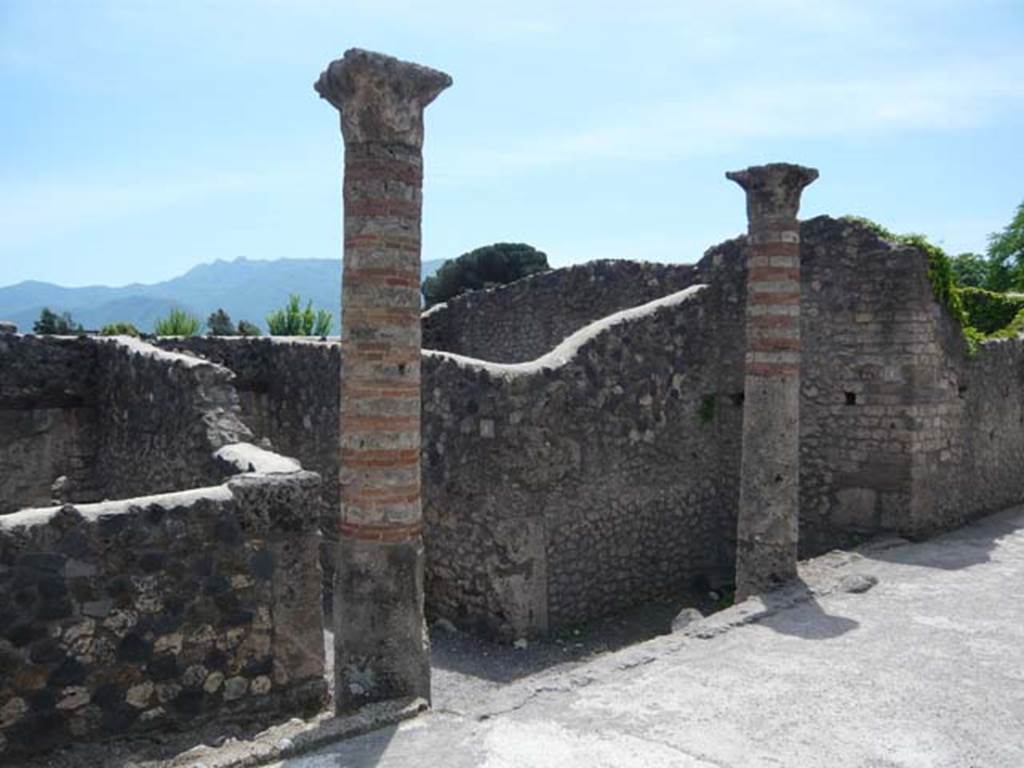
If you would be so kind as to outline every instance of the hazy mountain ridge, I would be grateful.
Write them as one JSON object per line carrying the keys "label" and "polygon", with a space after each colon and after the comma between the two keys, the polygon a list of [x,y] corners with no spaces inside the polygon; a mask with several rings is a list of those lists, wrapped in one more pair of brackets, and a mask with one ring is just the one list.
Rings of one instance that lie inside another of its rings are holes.
{"label": "hazy mountain ridge", "polygon": [[[123,286],[90,286],[70,288],[39,281],[28,281],[0,288],[0,320],[14,321],[22,332],[30,332],[42,309],[47,307],[56,312],[70,311],[75,321],[90,329],[97,329],[108,323],[120,321],[129,322],[144,331],[152,330],[154,322],[175,307],[181,308],[205,320],[211,312],[223,307],[235,322],[246,318],[266,331],[266,315],[285,304],[290,293],[299,293],[305,302],[312,298],[315,307],[329,309],[334,315],[334,333],[339,329],[341,260],[325,259],[285,259],[257,261],[240,258],[232,261],[223,260],[197,265],[179,277],[153,284],[131,284]],[[422,263],[422,277],[430,276],[442,265],[442,259]]]}

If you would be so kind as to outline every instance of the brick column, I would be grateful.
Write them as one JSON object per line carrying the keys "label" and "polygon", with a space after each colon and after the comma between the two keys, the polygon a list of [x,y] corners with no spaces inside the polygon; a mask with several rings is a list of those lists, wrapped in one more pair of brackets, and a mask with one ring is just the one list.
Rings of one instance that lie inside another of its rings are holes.
{"label": "brick column", "polygon": [[341,496],[334,596],[336,711],[343,714],[371,702],[415,696],[430,699],[429,645],[423,611],[424,590],[420,463],[420,248],[423,110],[452,80],[445,73],[356,48],[330,64],[315,85],[317,92],[341,112],[341,129],[345,143],[342,362],[339,439]]}
{"label": "brick column", "polygon": [[797,215],[802,189],[818,177],[817,170],[780,162],[725,174],[746,190],[748,225],[745,381],[740,499],[737,536],[736,601],[740,601],[796,578],[799,511],[800,294],[800,242]]}

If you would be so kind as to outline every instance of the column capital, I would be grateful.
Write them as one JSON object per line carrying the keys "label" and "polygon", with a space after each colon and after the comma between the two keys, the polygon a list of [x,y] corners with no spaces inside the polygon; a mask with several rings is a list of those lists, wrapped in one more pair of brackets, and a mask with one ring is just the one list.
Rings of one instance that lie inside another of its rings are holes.
{"label": "column capital", "polygon": [[747,212],[751,226],[763,219],[795,218],[798,212],[802,190],[819,176],[818,169],[788,163],[773,163],[759,166],[752,166],[740,171],[726,172],[726,178],[737,183],[747,192]]}
{"label": "column capital", "polygon": [[421,149],[423,141],[423,110],[439,93],[452,84],[452,78],[443,72],[379,53],[354,48],[346,51],[342,58],[331,62],[314,85],[315,91],[341,112],[341,130],[346,143],[397,143]]}

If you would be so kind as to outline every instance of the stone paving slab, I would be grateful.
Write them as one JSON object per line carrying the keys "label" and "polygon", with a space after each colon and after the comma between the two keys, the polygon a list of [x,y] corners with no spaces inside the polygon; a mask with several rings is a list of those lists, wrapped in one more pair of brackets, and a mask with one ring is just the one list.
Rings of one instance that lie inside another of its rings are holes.
{"label": "stone paving slab", "polygon": [[854,554],[830,554],[801,566],[802,583],[767,599],[748,601],[666,636],[570,668],[531,675],[461,704],[275,764],[281,768],[352,768],[422,766],[509,768],[670,766],[683,768],[1019,768],[1024,762],[1024,509],[1018,507],[927,543],[879,542]]}

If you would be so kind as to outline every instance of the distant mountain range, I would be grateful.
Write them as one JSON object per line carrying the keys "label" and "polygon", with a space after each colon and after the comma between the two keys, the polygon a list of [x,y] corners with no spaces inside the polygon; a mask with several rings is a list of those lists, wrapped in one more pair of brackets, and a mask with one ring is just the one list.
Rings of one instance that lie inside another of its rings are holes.
{"label": "distant mountain range", "polygon": [[[132,284],[118,287],[96,286],[69,288],[39,281],[28,281],[0,288],[0,320],[15,322],[21,332],[29,332],[45,306],[57,313],[69,311],[76,322],[91,330],[119,321],[131,323],[142,331],[151,331],[156,320],[167,315],[172,308],[182,308],[204,321],[214,311],[222,307],[236,323],[244,319],[257,324],[265,333],[267,314],[287,303],[289,293],[300,294],[304,303],[312,299],[315,308],[326,308],[334,314],[333,333],[337,333],[340,314],[340,259],[284,259],[261,261],[239,258],[232,261],[221,260],[196,266],[180,277],[154,284]],[[422,277],[432,275],[445,261],[435,260],[422,263]]]}

